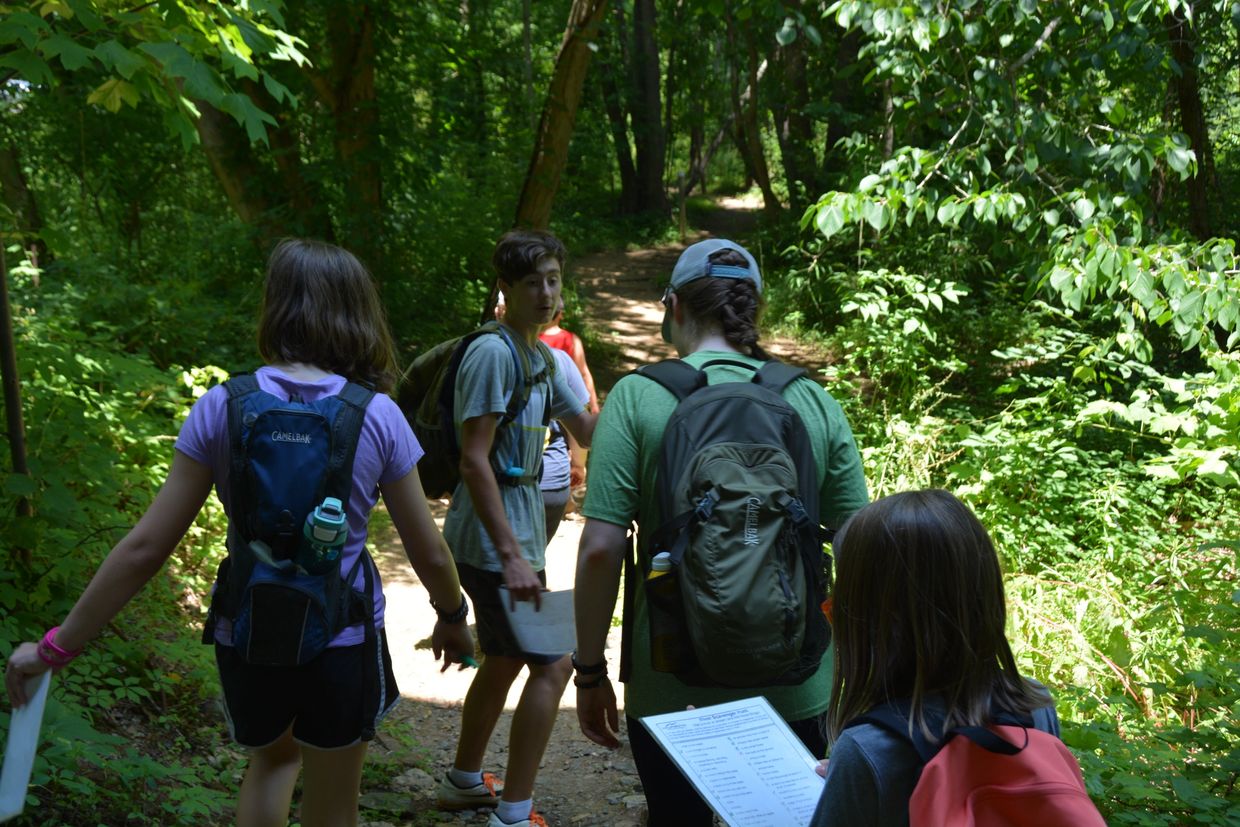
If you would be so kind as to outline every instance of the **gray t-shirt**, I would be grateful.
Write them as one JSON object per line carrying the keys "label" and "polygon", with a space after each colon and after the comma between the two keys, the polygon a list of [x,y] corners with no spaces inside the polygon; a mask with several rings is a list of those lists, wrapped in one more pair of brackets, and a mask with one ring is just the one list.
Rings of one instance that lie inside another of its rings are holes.
{"label": "gray t-shirt", "polygon": [[[922,763],[912,745],[881,727],[867,723],[847,728],[831,748],[825,785],[809,827],[909,827],[909,801],[921,773]],[[1059,737],[1060,732],[1058,719],[1053,705],[1033,711],[1034,728]],[[927,702],[928,713],[937,709]],[[939,704],[937,714],[943,714]]]}
{"label": "gray t-shirt", "polygon": [[[454,421],[459,439],[461,424],[468,420],[488,414],[504,414],[511,394],[519,391],[518,383],[523,381],[509,346],[501,335],[482,335],[471,343],[463,359],[456,379]],[[570,417],[581,413],[585,407],[570,387],[563,371],[555,370],[547,381],[536,384],[531,390],[529,401],[514,423],[496,430],[494,455],[501,466],[520,466],[528,474],[538,467],[545,440],[544,411],[550,393],[550,418]],[[454,491],[443,532],[457,562],[490,571],[503,571],[495,546],[477,517],[468,489],[463,480]],[[506,516],[525,558],[536,572],[545,568],[545,518],[541,493],[536,482],[531,485],[499,486]],[[540,351],[529,346],[507,328],[508,339],[529,358],[531,374],[539,373],[545,364]]]}

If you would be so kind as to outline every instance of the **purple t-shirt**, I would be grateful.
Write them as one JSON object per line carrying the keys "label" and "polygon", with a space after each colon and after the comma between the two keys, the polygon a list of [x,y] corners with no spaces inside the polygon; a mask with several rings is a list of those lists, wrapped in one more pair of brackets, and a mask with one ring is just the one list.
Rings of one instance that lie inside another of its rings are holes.
{"label": "purple t-shirt", "polygon": [[[376,394],[366,410],[353,465],[352,487],[346,509],[349,531],[342,553],[342,572],[351,570],[366,542],[369,516],[379,496],[379,486],[401,479],[413,469],[423,452],[404,416],[391,398],[383,394]],[[213,388],[195,403],[180,432],[174,448],[188,457],[211,468],[217,494],[227,514],[231,514],[228,483],[230,467],[227,404],[227,390],[221,385]],[[347,380],[342,376],[333,375],[315,382],[299,381],[269,366],[256,370],[259,388],[286,400],[295,394],[307,402],[339,393]],[[364,630],[361,624],[345,629],[331,642],[330,646],[349,646],[363,642]],[[385,604],[381,583],[376,570],[373,589],[376,628],[382,628]],[[231,646],[231,622],[221,617],[216,627],[216,641]],[[364,573],[360,567],[354,583],[359,587],[364,585]]]}

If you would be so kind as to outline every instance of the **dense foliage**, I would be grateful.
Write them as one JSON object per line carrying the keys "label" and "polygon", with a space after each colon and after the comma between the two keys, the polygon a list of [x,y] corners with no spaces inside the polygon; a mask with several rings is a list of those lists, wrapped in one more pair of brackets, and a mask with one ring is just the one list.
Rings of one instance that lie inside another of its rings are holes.
{"label": "dense foliage", "polygon": [[[1009,574],[1011,630],[1024,669],[1052,687],[1093,797],[1114,825],[1239,824],[1240,658],[1240,287],[1230,195],[1240,177],[1240,8],[1222,0],[903,0],[629,0],[608,6],[551,221],[575,253],[672,236],[678,196],[752,189],[764,202],[762,231],[749,241],[764,257],[771,317],[826,346],[836,359],[828,380],[855,425],[874,495],[928,484],[953,489],[973,506],[999,542]],[[0,658],[65,614],[103,555],[145,508],[168,466],[176,429],[193,401],[227,371],[254,367],[253,324],[263,253],[274,236],[316,234],[358,250],[379,276],[395,330],[406,353],[471,323],[484,303],[490,245],[512,218],[571,1],[464,0],[357,4],[167,0],[130,7],[102,0],[37,1],[0,8],[0,237],[14,332],[29,473],[0,474]],[[243,759],[222,742],[210,650],[197,644],[199,615],[218,560],[223,514],[208,507],[162,574],[54,686],[27,824],[224,824]]]}

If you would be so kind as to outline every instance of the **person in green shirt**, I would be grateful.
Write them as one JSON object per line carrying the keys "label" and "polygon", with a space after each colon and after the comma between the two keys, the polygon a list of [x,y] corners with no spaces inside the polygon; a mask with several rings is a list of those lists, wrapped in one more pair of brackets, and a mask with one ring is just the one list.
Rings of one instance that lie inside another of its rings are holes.
{"label": "person in green shirt", "polygon": [[[590,465],[590,483],[582,511],[586,519],[577,561],[575,606],[578,646],[575,658],[578,717],[584,735],[609,749],[619,747],[617,699],[606,675],[605,646],[633,520],[638,523],[638,570],[649,570],[644,543],[659,521],[655,476],[665,426],[678,401],[670,391],[641,376],[629,375],[617,382],[604,405],[594,437]],[[818,670],[802,684],[741,689],[689,686],[670,673],[657,672],[651,667],[647,607],[643,589],[635,587],[625,632],[631,641],[630,673],[624,690],[627,731],[647,801],[650,825],[711,826],[712,812],[639,721],[641,717],[764,695],[817,758],[826,753],[821,718],[828,705],[832,677],[831,654],[825,655]],[[762,282],[757,262],[742,246],[723,239],[710,239],[688,247],[677,262],[664,297],[663,336],[694,369],[721,358],[752,367],[721,363],[704,368],[711,384],[748,381],[769,355],[758,345]],[[788,387],[784,397],[800,415],[809,434],[819,479],[820,517],[829,528],[836,528],[869,500],[860,458],[849,424],[838,403],[816,383],[804,377]]]}

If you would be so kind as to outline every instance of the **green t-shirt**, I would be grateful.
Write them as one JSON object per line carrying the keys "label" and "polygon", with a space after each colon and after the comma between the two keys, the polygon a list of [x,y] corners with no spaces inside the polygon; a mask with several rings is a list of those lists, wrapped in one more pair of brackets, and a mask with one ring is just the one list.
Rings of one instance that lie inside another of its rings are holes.
{"label": "green t-shirt", "polygon": [[[626,527],[634,520],[648,533],[657,527],[656,477],[662,439],[667,421],[677,404],[674,395],[653,381],[639,376],[628,376],[618,381],[607,397],[594,437],[589,460],[588,487],[582,513],[588,518]],[[801,685],[743,689],[688,686],[671,674],[653,671],[650,665],[648,617],[643,590],[637,588],[633,605],[632,670],[625,691],[625,713],[639,717],[683,709],[688,705],[704,706],[762,694],[786,720],[795,721],[812,717],[827,709],[833,663],[829,652],[817,673]],[[860,458],[851,430],[840,406],[826,391],[808,379],[797,381],[785,391],[785,398],[798,411],[808,431],[820,479],[820,514],[824,524],[834,529],[869,500]],[[706,368],[710,383],[751,380],[752,372],[734,366],[720,365]],[[747,362],[757,369],[762,362],[730,352],[698,351],[683,360],[699,370],[706,361],[723,358]]]}

